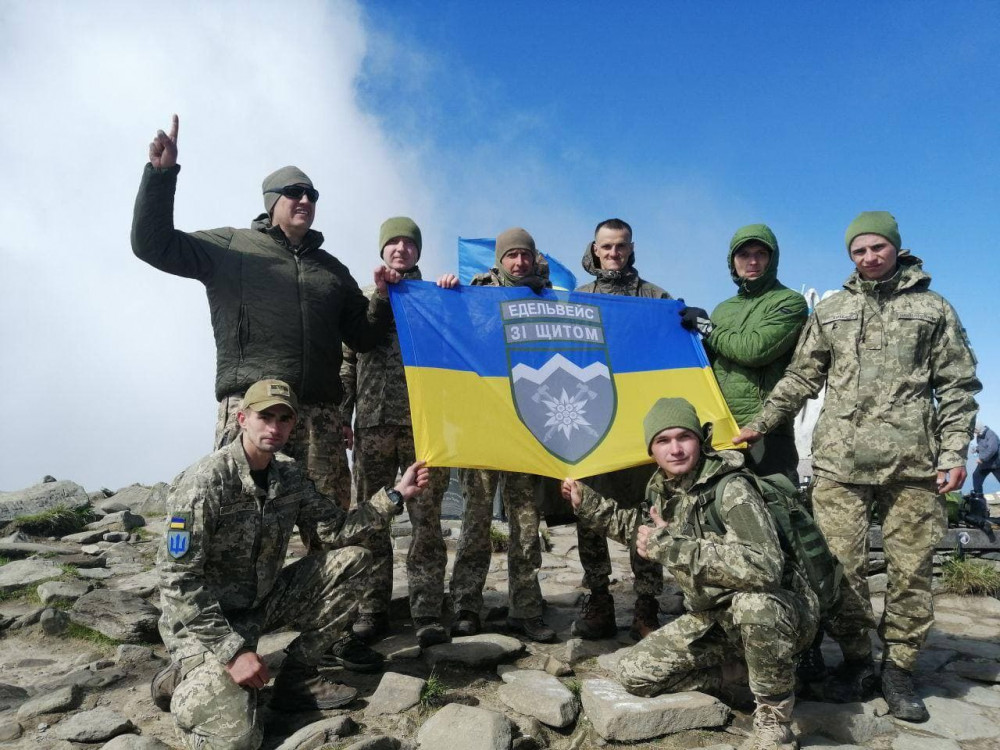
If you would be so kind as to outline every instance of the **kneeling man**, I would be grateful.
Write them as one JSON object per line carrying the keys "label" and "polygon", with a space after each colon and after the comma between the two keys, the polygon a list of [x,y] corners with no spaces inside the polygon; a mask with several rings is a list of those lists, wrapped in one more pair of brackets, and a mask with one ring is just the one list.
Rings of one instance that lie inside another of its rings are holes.
{"label": "kneeling man", "polygon": [[[286,649],[287,656],[273,686],[272,710],[303,711],[333,708],[352,701],[357,690],[324,680],[317,666],[329,651],[337,663],[354,670],[379,669],[378,656],[350,636],[350,628],[370,566],[370,552],[356,545],[380,528],[427,484],[427,471],[419,462],[410,466],[394,489],[382,489],[367,503],[349,513],[317,492],[300,465],[279,454],[295,424],[299,404],[289,386],[280,380],[261,380],[247,389],[237,415],[242,434],[230,443],[189,468],[176,483],[168,500],[168,531],[158,556],[162,615],[158,628],[173,661],[153,681],[153,699],[163,708],[169,705],[185,745],[193,749],[218,748],[256,750],[263,736],[257,717],[257,693],[270,679],[269,670],[256,650],[260,635],[287,625],[300,632]],[[285,567],[288,542],[294,527],[322,543],[321,548]]]}
{"label": "kneeling man", "polygon": [[[647,485],[646,500],[652,525],[645,525],[642,508],[621,508],[571,479],[563,482],[563,493],[572,503],[580,521],[635,549],[640,556],[663,565],[683,590],[686,613],[657,630],[627,652],[619,664],[619,680],[630,693],[646,696],[691,690],[720,694],[731,677],[741,673],[744,659],[757,706],[754,716],[754,733],[743,748],[789,750],[798,746],[790,727],[794,696],[796,656],[810,644],[818,623],[818,603],[801,569],[783,556],[774,520],[753,482],[742,474],[727,480],[720,498],[715,499],[717,485],[725,476],[743,470],[744,458],[738,451],[714,451],[711,447],[711,424],[702,425],[693,406],[682,398],[660,398],[643,420],[647,448],[659,467]],[[714,501],[725,533],[712,531],[705,509]]]}

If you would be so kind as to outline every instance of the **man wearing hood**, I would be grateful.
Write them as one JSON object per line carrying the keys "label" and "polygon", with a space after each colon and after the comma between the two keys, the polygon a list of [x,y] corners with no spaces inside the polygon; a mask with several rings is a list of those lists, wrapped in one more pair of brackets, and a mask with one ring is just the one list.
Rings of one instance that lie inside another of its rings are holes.
{"label": "man wearing hood", "polygon": [[311,229],[319,194],[309,177],[295,166],[283,167],[264,178],[262,189],[265,210],[247,230],[228,227],[190,233],[173,228],[173,204],[178,172],[177,155],[178,118],[174,114],[169,135],[159,130],[149,147],[149,157],[135,203],[131,240],[134,255],[162,271],[200,281],[206,287],[217,351],[215,392],[219,405],[215,444],[218,449],[240,434],[236,416],[243,394],[252,383],[265,378],[277,378],[289,384],[300,398],[299,420],[285,451],[303,463],[320,492],[347,506],[351,497],[339,404],[343,393],[339,375],[342,339],[358,351],[368,351],[384,337],[391,319],[386,284],[399,281],[399,273],[382,265],[373,274],[378,293],[367,301],[346,266],[322,249],[323,234]]}
{"label": "man wearing hood", "polygon": [[[613,218],[601,222],[596,226],[594,240],[586,245],[582,261],[583,268],[596,279],[578,288],[577,292],[597,293],[670,300],[670,295],[660,287],[641,278],[635,267],[635,248],[630,225],[621,219]],[[573,634],[588,639],[612,638],[617,632],[614,600],[609,590],[612,564],[605,535],[578,523],[577,528],[579,557],[584,570],[583,585],[592,592],[584,601],[580,617],[573,623]],[[659,627],[657,596],[663,591],[662,567],[637,555],[633,548],[630,555],[630,562],[634,577],[633,587],[636,597],[630,634],[637,641]],[[582,480],[591,490],[603,496],[614,498],[623,505],[638,506],[642,499],[649,470],[648,466],[640,466],[592,477]]]}
{"label": "man wearing hood", "polygon": [[[539,533],[539,514],[535,499],[539,476],[527,473],[471,469],[462,469],[461,478],[466,503],[450,589],[456,612],[451,631],[454,637],[477,634],[481,628],[480,613],[491,554],[490,534],[493,500],[499,487],[509,522],[508,569],[509,605],[508,626],[538,643],[555,640],[556,633],[542,618],[544,603],[538,579],[542,560]],[[526,286],[537,292],[551,286],[532,236],[523,228],[510,228],[496,237],[495,266],[485,273],[474,276],[472,286]],[[436,282],[443,288],[456,288],[460,282],[453,274],[446,274]]]}
{"label": "man wearing hood", "polygon": [[[564,481],[562,490],[583,524],[637,550],[642,557],[659,562],[670,572],[683,592],[686,611],[627,651],[618,664],[618,680],[633,695],[652,696],[667,692],[704,691],[731,700],[747,678],[756,703],[752,735],[742,747],[751,750],[792,750],[798,746],[791,729],[795,681],[795,656],[812,641],[818,618],[819,604],[800,565],[783,555],[775,522],[755,483],[744,473],[744,456],[736,450],[716,451],[711,448],[711,424],[702,425],[693,406],[683,398],[661,398],[655,403],[643,420],[645,443],[658,468],[647,483],[646,502],[650,510],[624,507],[573,480]],[[710,523],[707,507],[713,501],[721,519],[722,533]]]}
{"label": "man wearing hood", "polygon": [[[347,421],[354,413],[353,450],[356,497],[363,504],[381,487],[391,485],[398,473],[416,461],[407,386],[394,319],[389,334],[369,352],[358,353],[345,344],[340,375],[346,392],[341,411]],[[440,527],[441,502],[449,483],[450,469],[439,467],[429,469],[429,489],[410,500],[407,507],[413,530],[413,542],[407,552],[407,574],[411,611],[418,643],[424,647],[447,641],[449,637],[441,622],[447,554]],[[354,624],[354,632],[362,641],[371,642],[388,632],[388,608],[392,590],[393,558],[389,528],[368,537],[372,554],[372,568],[369,584],[362,595],[358,620]],[[379,234],[379,249],[382,262],[406,279],[420,280],[422,276],[418,264],[422,250],[422,235],[419,227],[410,217],[392,217],[382,223]],[[377,295],[376,286],[370,286],[362,291],[370,299]]]}
{"label": "man wearing hood", "polygon": [[934,546],[947,527],[944,494],[963,486],[967,454],[978,407],[974,397],[982,387],[975,373],[976,361],[956,311],[944,298],[929,289],[930,279],[919,259],[902,249],[897,221],[887,211],[862,212],[848,227],[845,244],[856,269],[844,284],[844,290],[820,302],[810,317],[788,369],[767,398],[759,415],[733,440],[753,442],[775,430],[827,384],[826,397],[813,435],[813,504],[816,520],[844,569],[842,606],[825,627],[838,642],[845,657],[830,686],[832,697],[854,701],[876,684],[869,631],[875,625],[868,587],[868,533],[873,503],[879,506],[888,576],[885,610],[877,631],[883,643],[881,680],[883,694],[894,717],[923,722],[929,715],[913,684],[912,673],[920,649],[933,622],[932,561]]}

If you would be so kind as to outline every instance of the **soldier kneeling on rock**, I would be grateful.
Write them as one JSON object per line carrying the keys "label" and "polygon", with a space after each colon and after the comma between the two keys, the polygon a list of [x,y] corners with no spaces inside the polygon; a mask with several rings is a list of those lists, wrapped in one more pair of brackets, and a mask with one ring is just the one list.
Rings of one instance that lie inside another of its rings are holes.
{"label": "soldier kneeling on rock", "polygon": [[[790,750],[798,746],[791,728],[797,655],[811,644],[818,622],[818,602],[801,568],[783,555],[775,522],[754,482],[742,472],[745,460],[739,451],[711,449],[711,424],[702,425],[693,406],[682,398],[661,398],[644,418],[645,444],[658,466],[647,487],[648,520],[642,508],[623,508],[573,480],[565,480],[561,489],[582,522],[635,549],[641,557],[663,564],[683,591],[686,613],[657,630],[627,652],[618,664],[618,679],[629,692],[643,696],[693,690],[730,698],[747,678],[756,703],[752,736],[742,748],[756,750]],[[706,516],[706,499],[714,499],[725,533],[712,532]],[[716,488],[726,476],[725,485],[716,499]]]}
{"label": "soldier kneeling on rock", "polygon": [[[257,749],[263,738],[257,715],[257,693],[270,679],[269,669],[256,650],[260,635],[286,625],[298,630],[273,686],[272,709],[291,712],[334,708],[350,702],[356,695],[355,688],[327,681],[318,668],[324,660],[360,672],[380,669],[381,657],[353,638],[350,629],[371,562],[370,552],[357,545],[383,526],[428,484],[427,471],[420,462],[409,466],[394,489],[383,489],[355,511],[348,512],[319,493],[297,463],[279,454],[295,424],[299,404],[289,385],[279,380],[261,380],[247,389],[237,416],[242,431],[239,438],[187,469],[169,494],[166,539],[158,554],[162,613],[158,628],[173,661],[152,680],[153,698],[157,705],[172,712],[184,744],[191,748]],[[284,567],[288,544],[295,525],[323,547]]]}

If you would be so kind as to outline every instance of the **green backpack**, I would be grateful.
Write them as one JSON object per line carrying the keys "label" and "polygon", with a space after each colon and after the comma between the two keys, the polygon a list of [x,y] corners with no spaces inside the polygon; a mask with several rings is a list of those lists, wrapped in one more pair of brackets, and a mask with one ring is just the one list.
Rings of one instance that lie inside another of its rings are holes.
{"label": "green backpack", "polygon": [[699,499],[699,505],[703,508],[706,527],[720,535],[725,534],[725,527],[719,513],[718,506],[728,482],[736,476],[744,476],[758,489],[775,521],[782,550],[786,558],[796,561],[806,576],[819,601],[821,616],[825,619],[840,606],[840,584],[843,574],[843,568],[828,546],[817,524],[800,499],[799,491],[786,476],[779,474],[758,476],[748,471],[738,471],[725,476],[717,483],[715,488]]}

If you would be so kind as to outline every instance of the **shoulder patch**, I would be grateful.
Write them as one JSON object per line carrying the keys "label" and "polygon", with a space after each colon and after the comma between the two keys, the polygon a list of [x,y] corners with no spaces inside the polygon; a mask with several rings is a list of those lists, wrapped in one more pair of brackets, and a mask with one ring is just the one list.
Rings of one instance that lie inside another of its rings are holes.
{"label": "shoulder patch", "polygon": [[172,530],[187,530],[190,520],[190,513],[185,513],[176,513],[172,514],[167,527]]}
{"label": "shoulder patch", "polygon": [[175,559],[179,559],[186,555],[190,547],[190,531],[184,530],[177,530],[171,529],[167,535],[167,551],[171,558]]}

